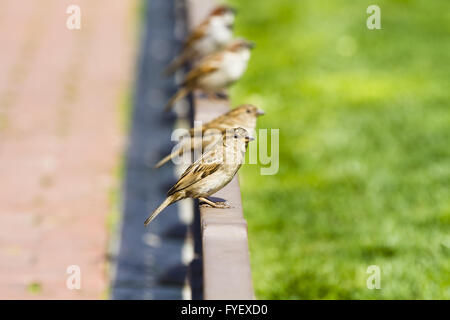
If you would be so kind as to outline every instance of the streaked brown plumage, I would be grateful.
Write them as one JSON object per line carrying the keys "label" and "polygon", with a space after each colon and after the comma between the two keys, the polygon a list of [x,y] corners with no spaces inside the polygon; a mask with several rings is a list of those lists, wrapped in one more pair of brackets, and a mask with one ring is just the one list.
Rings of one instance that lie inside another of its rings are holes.
{"label": "streaked brown plumage", "polygon": [[233,34],[232,30],[234,24],[235,10],[229,6],[221,5],[211,11],[204,21],[197,27],[193,31],[185,42],[181,52],[172,62],[165,71],[165,74],[168,75],[172,73],[190,60],[198,59],[222,49],[232,40]]}
{"label": "streaked brown plumage", "polygon": [[232,110],[218,117],[203,125],[201,128],[191,129],[189,133],[191,135],[182,140],[177,149],[156,164],[154,168],[158,168],[176,156],[181,156],[184,152],[188,150],[192,151],[197,148],[204,150],[214,143],[218,141],[226,130],[232,128],[241,127],[247,130],[251,134],[255,129],[258,116],[263,115],[263,111],[252,105],[248,104],[244,104],[239,106]]}
{"label": "streaked brown plumage", "polygon": [[244,39],[236,39],[223,50],[210,55],[202,59],[186,76],[179,90],[168,102],[165,109],[166,111],[170,110],[174,103],[183,98],[195,89],[199,89],[207,93],[216,93],[221,91],[240,79],[247,67],[247,64],[250,57],[250,51],[254,46],[254,44]]}
{"label": "streaked brown plumage", "polygon": [[187,168],[178,181],[167,193],[167,197],[163,202],[145,221],[143,225],[148,225],[164,208],[173,203],[186,198],[197,198],[214,207],[229,207],[226,205],[215,203],[205,198],[219,190],[229,183],[242,165],[247,147],[249,141],[253,140],[245,129],[241,128],[236,128],[226,131],[223,135],[223,140],[219,142],[209,151],[203,154],[200,158]]}

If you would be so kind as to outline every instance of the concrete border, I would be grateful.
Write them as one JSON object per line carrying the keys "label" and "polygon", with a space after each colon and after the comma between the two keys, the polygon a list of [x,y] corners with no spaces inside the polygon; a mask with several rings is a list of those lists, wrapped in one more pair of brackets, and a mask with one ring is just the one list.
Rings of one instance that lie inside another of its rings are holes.
{"label": "concrete border", "polygon": [[[200,215],[202,240],[203,282],[203,293],[204,299],[216,299],[221,300],[234,299],[253,299],[254,297],[251,275],[247,230],[247,223],[243,215],[238,177],[236,176],[227,186],[215,194],[214,197],[222,198],[229,202],[232,208],[228,209],[220,209],[204,207],[200,207]],[[228,111],[229,107],[229,100],[209,100],[197,94],[193,94],[194,121],[208,121]],[[217,3],[213,0],[187,0],[188,18],[189,30],[199,24],[208,13]]]}

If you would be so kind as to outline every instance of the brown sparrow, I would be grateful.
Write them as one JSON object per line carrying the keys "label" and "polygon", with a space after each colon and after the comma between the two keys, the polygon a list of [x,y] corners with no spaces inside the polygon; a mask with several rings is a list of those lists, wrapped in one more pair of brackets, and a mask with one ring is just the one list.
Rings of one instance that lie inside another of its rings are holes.
{"label": "brown sparrow", "polygon": [[180,100],[192,91],[196,89],[200,89],[207,93],[216,93],[224,89],[238,80],[239,80],[247,68],[248,61],[250,57],[250,51],[254,46],[254,44],[244,39],[236,39],[229,44],[224,50],[210,55],[202,59],[186,76],[181,87],[178,91],[170,100],[166,106],[166,111],[170,109],[176,101]]}
{"label": "brown sparrow", "polygon": [[182,141],[177,149],[156,164],[154,168],[158,168],[176,156],[180,156],[186,151],[192,151],[196,148],[203,150],[218,141],[226,130],[239,127],[246,129],[249,133],[253,133],[255,129],[258,116],[264,115],[263,111],[252,105],[248,104],[244,104],[239,106],[232,110],[216,118],[205,124],[200,128],[194,128],[189,131],[189,135],[186,137],[182,137]]}
{"label": "brown sparrow", "polygon": [[174,59],[165,72],[166,75],[170,74],[190,60],[200,58],[220,50],[224,48],[232,39],[233,35],[232,31],[235,17],[235,9],[229,7],[224,5],[221,5],[212,10],[205,20],[197,27],[195,28],[186,41],[179,56]]}
{"label": "brown sparrow", "polygon": [[159,207],[145,220],[144,225],[148,225],[164,208],[173,203],[186,198],[196,198],[216,208],[228,208],[229,206],[225,203],[215,203],[205,198],[219,190],[229,183],[238,171],[242,164],[249,141],[254,140],[244,128],[234,128],[225,132],[222,137],[222,141],[218,142],[211,150],[205,153],[196,161],[187,168],[178,181],[167,193],[167,197]]}

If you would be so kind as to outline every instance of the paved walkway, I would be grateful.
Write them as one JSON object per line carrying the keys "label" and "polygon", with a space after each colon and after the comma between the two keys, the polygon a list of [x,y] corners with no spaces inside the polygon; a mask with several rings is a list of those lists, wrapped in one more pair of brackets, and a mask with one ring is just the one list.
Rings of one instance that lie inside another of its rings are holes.
{"label": "paved walkway", "polygon": [[134,97],[134,104],[125,172],[124,187],[124,208],[114,274],[112,280],[111,295],[113,299],[186,299],[191,297],[190,288],[185,285],[188,267],[192,257],[192,247],[189,242],[187,224],[191,218],[192,204],[185,200],[169,207],[147,227],[142,226],[147,214],[164,200],[167,190],[176,182],[173,164],[170,163],[155,171],[152,166],[173,148],[170,138],[174,124],[171,116],[163,112],[164,106],[176,88],[173,77],[162,77],[161,74],[179,49],[179,44],[175,37],[177,28],[183,30],[184,22],[179,20],[182,8],[175,5],[176,1],[162,0],[146,0],[145,21],[142,26],[143,32]]}
{"label": "paved walkway", "polygon": [[[132,78],[136,47],[135,36],[136,1],[108,0],[34,0],[30,1],[2,0],[0,4],[0,259],[0,299],[94,299],[106,297],[108,282],[106,271],[106,253],[108,242],[106,219],[111,210],[109,192],[116,182],[114,170],[118,165],[124,140],[119,117],[119,104]],[[66,27],[67,7],[74,3],[81,7],[82,29],[70,31]],[[81,269],[81,290],[68,290],[66,268],[71,265],[78,265]]]}

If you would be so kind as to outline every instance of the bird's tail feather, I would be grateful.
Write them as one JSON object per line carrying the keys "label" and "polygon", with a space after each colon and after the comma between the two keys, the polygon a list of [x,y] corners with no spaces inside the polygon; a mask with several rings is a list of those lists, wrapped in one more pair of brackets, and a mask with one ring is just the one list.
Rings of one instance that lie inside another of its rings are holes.
{"label": "bird's tail feather", "polygon": [[165,157],[157,163],[154,167],[154,168],[158,168],[160,167],[169,161],[173,158],[178,155],[181,155],[183,152],[184,151],[182,147],[175,151]]}
{"label": "bird's tail feather", "polygon": [[191,90],[187,88],[183,87],[179,89],[176,94],[174,94],[165,107],[165,111],[169,111],[177,101],[181,100],[183,98],[187,95],[188,95]]}
{"label": "bird's tail feather", "polygon": [[181,54],[174,59],[165,70],[164,73],[165,76],[169,76],[186,63],[190,59],[191,55],[188,53],[184,53],[182,54]]}
{"label": "bird's tail feather", "polygon": [[155,211],[154,209],[153,213],[145,220],[144,225],[146,226],[164,209],[175,201],[174,197],[172,196],[168,196]]}

